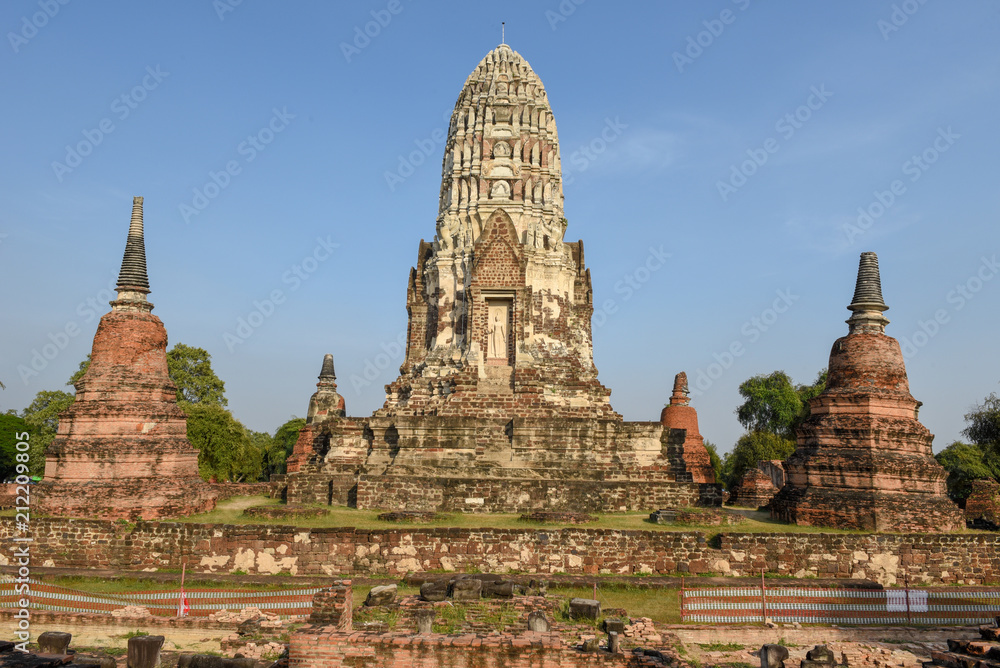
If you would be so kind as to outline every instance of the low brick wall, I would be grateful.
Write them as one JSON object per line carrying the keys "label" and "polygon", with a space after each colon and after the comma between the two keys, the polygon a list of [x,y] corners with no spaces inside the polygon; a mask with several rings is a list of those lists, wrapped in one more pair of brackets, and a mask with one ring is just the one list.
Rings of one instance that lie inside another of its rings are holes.
{"label": "low brick wall", "polygon": [[[252,574],[285,573],[320,576],[383,574],[394,576],[423,571],[526,572],[544,574],[706,574],[753,576],[761,570],[782,575],[872,579],[888,586],[902,580],[904,569],[913,584],[980,584],[1000,581],[1000,535],[991,533],[929,535],[911,534],[722,534],[712,547],[701,532],[616,530],[588,528],[546,529],[398,528],[378,530],[343,528],[310,529],[283,526],[194,524],[165,522],[118,523],[113,521],[33,518],[32,566],[90,569],[105,568],[140,571],[144,569],[180,569],[184,560],[190,573],[243,571]],[[0,566],[14,562],[14,518],[4,518],[0,525]]]}
{"label": "low brick wall", "polygon": [[667,482],[602,481],[584,480],[475,478],[387,476],[375,478],[361,477],[357,483],[356,507],[367,509],[399,509],[448,512],[481,512],[514,513],[541,510],[591,512],[609,512],[644,511],[666,507],[682,507],[702,505],[721,505],[721,491],[711,484]]}
{"label": "low brick wall", "polygon": [[660,659],[629,654],[610,654],[605,651],[586,653],[566,647],[559,634],[549,633],[470,635],[453,636],[434,634],[418,636],[405,633],[376,634],[339,632],[327,627],[306,627],[291,635],[289,665],[313,668],[339,668],[347,666],[365,666],[395,668],[437,668],[444,665],[453,668],[580,668],[620,666],[636,667],[665,665]]}

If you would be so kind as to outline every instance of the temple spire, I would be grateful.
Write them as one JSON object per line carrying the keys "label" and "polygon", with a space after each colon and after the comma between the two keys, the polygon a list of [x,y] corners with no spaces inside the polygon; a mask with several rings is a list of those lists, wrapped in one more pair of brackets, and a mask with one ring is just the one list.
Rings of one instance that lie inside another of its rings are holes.
{"label": "temple spire", "polygon": [[850,327],[850,334],[856,331],[884,333],[885,326],[890,321],[881,313],[889,308],[884,301],[881,290],[880,276],[877,255],[873,252],[865,252],[861,254],[854,296],[851,303],[847,308],[853,312],[851,317],[846,321]]}
{"label": "temple spire", "polygon": [[670,398],[670,405],[678,405],[687,406],[690,402],[687,377],[685,372],[681,372],[675,376],[672,395]]}
{"label": "temple spire", "polygon": [[118,293],[117,301],[112,303],[116,309],[127,308],[127,305],[150,311],[153,306],[146,301],[146,295],[150,292],[146,266],[143,226],[143,197],[134,197],[132,215],[127,238],[126,246],[116,289]]}
{"label": "temple spire", "polygon": [[336,380],[333,356],[332,354],[326,354],[324,357],[320,375],[317,377],[321,380]]}

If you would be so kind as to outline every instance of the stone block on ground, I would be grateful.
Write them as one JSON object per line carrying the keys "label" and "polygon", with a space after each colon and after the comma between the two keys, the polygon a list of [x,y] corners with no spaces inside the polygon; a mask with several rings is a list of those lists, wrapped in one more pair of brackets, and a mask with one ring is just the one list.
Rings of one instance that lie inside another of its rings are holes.
{"label": "stone block on ground", "polygon": [[433,632],[433,624],[436,614],[434,608],[421,608],[413,611],[413,618],[416,623],[416,632],[419,634],[429,634]]}
{"label": "stone block on ground", "polygon": [[601,612],[601,605],[599,601],[591,599],[573,598],[569,604],[569,614],[571,619],[586,619],[595,621],[600,618]]}
{"label": "stone block on ground", "polygon": [[498,580],[496,581],[488,581],[482,582],[482,596],[485,598],[512,598],[514,595],[514,583],[509,580]]}
{"label": "stone block on ground", "polygon": [[670,524],[675,522],[677,517],[677,509],[660,509],[650,514],[649,518],[650,522],[658,524]]}
{"label": "stone block on ground", "polygon": [[420,596],[424,601],[433,602],[438,602],[446,600],[449,588],[448,582],[444,581],[431,581],[423,583],[420,587]]}
{"label": "stone block on ground", "polygon": [[150,636],[137,636],[128,639],[127,654],[127,668],[160,668],[160,652],[165,639],[164,636]]}
{"label": "stone block on ground", "polygon": [[543,633],[549,632],[550,628],[549,622],[544,613],[544,612],[536,610],[528,614],[527,621],[529,630],[534,632]]}
{"label": "stone block on ground", "polygon": [[39,647],[39,653],[46,654],[67,654],[72,637],[72,633],[52,631],[48,631],[40,634],[37,639]]}
{"label": "stone block on ground", "polygon": [[363,605],[369,607],[390,605],[395,602],[397,594],[397,584],[374,586],[369,592]]}
{"label": "stone block on ground", "polygon": [[451,583],[451,595],[453,600],[458,601],[463,601],[480,600],[482,591],[482,581],[477,579],[460,579]]}
{"label": "stone block on ground", "polygon": [[606,618],[603,623],[603,628],[605,632],[609,633],[613,632],[621,634],[624,633],[626,622],[622,619],[618,619]]}
{"label": "stone block on ground", "polygon": [[784,668],[784,661],[788,659],[789,655],[788,649],[782,645],[772,644],[764,644],[759,651],[760,665],[761,668]]}

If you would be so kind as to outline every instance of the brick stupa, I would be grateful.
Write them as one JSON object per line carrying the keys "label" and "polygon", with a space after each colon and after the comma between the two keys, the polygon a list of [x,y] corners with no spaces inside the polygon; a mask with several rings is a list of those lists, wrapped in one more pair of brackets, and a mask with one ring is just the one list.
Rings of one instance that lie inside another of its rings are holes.
{"label": "brick stupa", "polygon": [[198,452],[187,439],[186,417],[177,404],[176,387],[169,377],[166,354],[167,333],[159,318],[151,314],[153,306],[145,296],[150,292],[146,269],[141,196],[135,199],[113,310],[102,317],[94,338],[90,366],[76,384],[76,398],[70,408],[60,414],[57,435],[46,451],[45,479],[38,487],[39,510],[47,514],[91,518],[159,519],[206,511],[214,508],[216,493],[198,476]]}
{"label": "brick stupa", "polygon": [[682,372],[675,376],[673,389],[669,404],[664,407],[661,413],[661,422],[665,428],[684,430],[684,439],[682,447],[683,457],[695,482],[704,483],[716,483],[715,477],[708,452],[704,444],[704,440],[699,431],[697,412],[690,404],[690,395],[686,373]]}
{"label": "brick stupa", "polygon": [[399,376],[386,386],[386,403],[368,419],[318,414],[301,434],[288,464],[288,500],[293,503],[337,503],[366,508],[482,512],[523,512],[537,510],[620,511],[721,503],[721,489],[703,472],[708,458],[703,446],[696,460],[689,460],[696,438],[656,421],[626,423],[610,404],[610,390],[599,381],[592,344],[593,288],[582,241],[567,241],[558,135],[552,109],[541,80],[521,55],[504,43],[488,53],[468,77],[454,107],[445,146],[434,238],[419,242],[415,267],[410,269],[406,288],[407,342]]}
{"label": "brick stupa", "polygon": [[883,531],[945,531],[964,526],[960,511],[946,496],[946,472],[934,459],[931,448],[933,436],[916,418],[921,404],[911,396],[899,342],[884,333],[888,319],[882,314],[887,308],[882,296],[877,256],[871,252],[862,253],[847,335],[835,341],[830,355],[828,380],[824,392],[810,400],[810,416],[797,431],[797,450],[785,463],[787,482],[771,504],[772,515],[803,525]]}

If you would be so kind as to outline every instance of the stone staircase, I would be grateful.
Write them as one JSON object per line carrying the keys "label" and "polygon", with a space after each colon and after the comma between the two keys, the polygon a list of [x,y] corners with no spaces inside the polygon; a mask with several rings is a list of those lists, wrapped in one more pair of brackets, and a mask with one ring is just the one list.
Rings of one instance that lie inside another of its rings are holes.
{"label": "stone staircase", "polygon": [[995,626],[985,625],[979,628],[981,640],[948,640],[948,652],[931,652],[931,661],[923,663],[923,668],[941,667],[946,668],[1000,668],[1000,617],[997,616]]}

